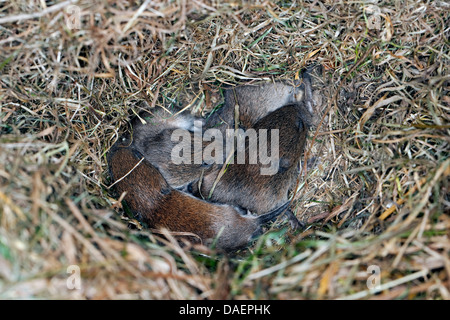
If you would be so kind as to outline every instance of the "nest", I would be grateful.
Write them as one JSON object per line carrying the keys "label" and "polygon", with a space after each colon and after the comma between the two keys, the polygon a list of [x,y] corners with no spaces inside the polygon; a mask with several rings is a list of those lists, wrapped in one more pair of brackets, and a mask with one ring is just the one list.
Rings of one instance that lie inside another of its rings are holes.
{"label": "nest", "polygon": [[[443,1],[417,2],[291,1],[246,3],[193,0],[128,2],[115,0],[97,1],[11,1],[0,8],[0,298],[53,298],[248,299],[450,299],[449,136],[449,5]],[[297,217],[308,222],[307,230],[292,233],[282,218],[248,249],[231,256],[223,256],[200,245],[182,244],[166,230],[145,230],[122,210],[118,196],[111,191],[105,154],[122,133],[129,130],[129,118],[138,113],[144,101],[151,107],[185,104],[197,115],[208,113],[223,85],[293,78],[306,66],[314,66],[314,87],[320,94],[317,106],[317,124],[309,139],[295,197]],[[80,283],[70,280],[78,272]]]}

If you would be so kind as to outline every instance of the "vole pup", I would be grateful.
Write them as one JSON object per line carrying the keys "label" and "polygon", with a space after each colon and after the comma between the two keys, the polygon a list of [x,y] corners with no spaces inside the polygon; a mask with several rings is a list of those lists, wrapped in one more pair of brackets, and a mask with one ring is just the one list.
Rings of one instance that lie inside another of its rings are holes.
{"label": "vole pup", "polygon": [[235,127],[235,108],[238,104],[239,112],[239,126],[244,129],[252,128],[261,118],[283,106],[300,101],[305,101],[308,112],[313,113],[312,104],[312,94],[311,79],[308,72],[304,70],[301,80],[291,81],[286,80],[256,85],[243,85],[229,88],[224,91],[224,105],[206,119],[206,128],[220,128],[225,134],[225,129],[231,129]]}
{"label": "vole pup", "polygon": [[[288,193],[295,183],[298,173],[298,163],[302,154],[312,116],[304,102],[298,102],[280,108],[260,119],[253,127],[257,132],[261,129],[279,129],[279,169],[274,175],[261,175],[261,164],[248,164],[248,155],[245,164],[231,164],[216,185],[210,199],[208,197],[218,174],[219,168],[203,177],[200,190],[197,182],[193,183],[191,187],[193,193],[198,196],[202,196],[211,201],[230,204],[243,207],[257,214],[269,211],[288,201]],[[268,150],[271,150],[270,134],[268,134]],[[296,222],[291,215],[291,223],[296,227]]]}
{"label": "vole pup", "polygon": [[[197,151],[194,147],[194,134],[201,133],[201,128],[203,123],[203,119],[195,117],[185,112],[179,114],[174,116],[162,108],[158,108],[151,111],[142,113],[132,121],[132,134],[123,137],[121,143],[124,145],[129,145],[141,152],[148,161],[157,166],[166,180],[172,187],[182,189],[191,182],[197,179],[202,175],[211,171],[212,165],[201,161],[201,153],[203,145]],[[191,147],[189,157],[191,161],[184,163],[174,163],[172,156],[172,152],[180,142],[175,139],[173,141],[174,132],[182,128],[183,133],[189,135],[190,142]],[[195,151],[199,152],[200,163],[193,161],[197,157]],[[147,123],[142,123],[142,119]],[[197,123],[200,127],[196,127]]]}
{"label": "vole pup", "polygon": [[170,186],[158,170],[135,149],[115,145],[108,155],[108,163],[111,176],[115,183],[115,187],[120,194],[126,192],[124,200],[136,217],[150,227],[157,228],[164,227],[172,231],[194,233],[206,244],[210,244],[213,240],[217,239],[216,245],[219,250],[230,251],[248,246],[249,241],[260,234],[262,225],[275,219],[287,208],[288,203],[284,204],[279,208],[261,216],[253,216],[245,213],[245,211],[234,206],[214,204],[207,202],[175,189]]}

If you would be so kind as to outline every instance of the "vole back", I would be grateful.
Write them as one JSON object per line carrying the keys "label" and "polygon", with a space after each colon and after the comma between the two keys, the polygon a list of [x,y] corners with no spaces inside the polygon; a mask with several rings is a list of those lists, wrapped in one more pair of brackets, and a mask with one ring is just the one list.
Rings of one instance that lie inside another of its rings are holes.
{"label": "vole back", "polygon": [[249,241],[261,233],[261,225],[273,220],[286,209],[287,203],[273,211],[258,217],[253,216],[233,206],[213,204],[199,199],[185,193],[172,188],[167,182],[156,167],[149,162],[136,150],[128,147],[122,147],[117,145],[109,152],[108,161],[111,176],[115,183],[115,187],[120,194],[126,192],[124,200],[136,217],[150,227],[157,228],[163,227],[176,232],[188,232],[197,235],[206,245],[217,239],[217,248],[226,251],[233,250],[247,246]]}
{"label": "vole back", "polygon": [[225,134],[225,129],[231,129],[235,127],[235,107],[238,106],[240,127],[244,129],[252,128],[260,119],[272,112],[283,106],[305,100],[308,111],[312,114],[312,93],[311,80],[309,74],[305,70],[301,80],[293,81],[284,80],[271,83],[266,83],[254,85],[246,85],[238,86],[226,89],[224,93],[224,105],[213,114],[206,120],[206,128],[220,128]]}
{"label": "vole back", "polygon": [[[288,193],[293,186],[298,175],[298,163],[302,154],[311,120],[311,116],[304,103],[300,102],[282,107],[260,119],[253,127],[258,133],[260,129],[268,129],[268,133],[274,129],[279,129],[279,154],[278,171],[271,175],[261,175],[261,168],[265,166],[261,164],[248,164],[248,153],[258,151],[246,149],[247,155],[245,164],[230,164],[225,173],[216,184],[209,199],[209,196],[219,173],[219,168],[204,177],[199,191],[199,184],[194,183],[192,187],[194,194],[203,196],[212,201],[222,203],[227,203],[240,206],[258,214],[264,213],[277,207],[288,200]],[[271,143],[270,134],[268,134],[268,150],[271,150]]]}

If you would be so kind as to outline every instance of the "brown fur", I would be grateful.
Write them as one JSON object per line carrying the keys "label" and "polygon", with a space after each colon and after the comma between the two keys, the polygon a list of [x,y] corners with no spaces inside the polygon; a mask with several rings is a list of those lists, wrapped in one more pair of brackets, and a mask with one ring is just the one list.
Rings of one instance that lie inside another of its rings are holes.
{"label": "brown fur", "polygon": [[[235,126],[235,106],[238,105],[239,109],[239,126],[244,129],[252,128],[261,118],[283,106],[300,101],[311,100],[312,91],[309,74],[305,72],[301,81],[278,81],[271,83],[267,83],[256,85],[244,85],[226,89],[224,93],[224,105],[216,112],[211,115],[206,121],[206,128],[220,128],[225,134],[225,129],[233,129]],[[310,108],[309,102],[307,107]]]}
{"label": "brown fur", "polygon": [[[269,211],[288,201],[288,193],[293,186],[298,175],[298,162],[302,154],[312,116],[302,102],[285,106],[265,116],[254,125],[254,129],[279,129],[279,171],[273,175],[260,175],[261,164],[234,164],[230,165],[215,187],[213,194],[209,200],[222,203],[226,203],[243,207],[254,213],[259,214]],[[199,192],[197,182],[192,187],[194,194],[203,196],[207,198],[216,179],[219,169],[216,170],[205,176],[201,184],[201,188]],[[270,147],[270,134],[268,134],[268,141]],[[290,216],[292,224],[296,224]]]}
{"label": "brown fur", "polygon": [[[171,141],[172,133],[178,129],[183,129],[191,133],[191,158],[194,159],[194,142],[193,144],[194,131],[198,130],[194,126],[194,119],[203,122],[203,119],[195,117],[184,112],[174,117],[169,113],[161,109],[150,112],[144,112],[134,119],[132,123],[132,140],[129,136],[123,140],[122,144],[129,144],[143,154],[145,158],[158,167],[164,177],[171,186],[175,188],[182,188],[191,182],[200,178],[202,174],[206,174],[212,170],[211,164],[202,163],[200,164],[183,164],[185,163],[177,164],[173,163],[171,157],[171,150],[179,143]],[[145,119],[146,123],[142,123],[141,119]]]}
{"label": "brown fur", "polygon": [[[208,197],[221,167],[215,166],[212,172],[204,176],[200,191],[198,182],[192,185],[192,190],[195,195],[205,197],[213,201],[238,205],[258,214],[265,212],[277,207],[278,204],[287,201],[289,191],[293,187],[298,175],[297,165],[303,152],[309,126],[312,124],[313,106],[313,92],[309,72],[305,71],[302,75],[302,79],[293,83],[282,81],[255,86],[248,85],[235,87],[225,91],[225,105],[207,121],[207,127],[218,127],[223,131],[229,128],[234,128],[235,105],[238,104],[239,114],[239,127],[246,129],[250,128],[259,129],[280,129],[279,146],[280,160],[278,173],[272,176],[264,176],[260,174],[261,164],[233,164],[228,166],[225,174],[215,187],[211,198]],[[295,229],[301,225],[292,213],[288,212],[288,218]]]}
{"label": "brown fur", "polygon": [[[212,114],[206,121],[185,112],[179,114],[175,116],[161,108],[142,113],[140,117],[136,117],[132,123],[133,132],[132,139],[128,137],[123,140],[124,144],[128,143],[140,152],[153,164],[157,166],[164,177],[172,187],[182,189],[191,183],[210,173],[214,170],[218,170],[221,166],[203,163],[174,164],[171,158],[171,152],[178,143],[171,140],[172,135],[175,130],[180,128],[190,131],[192,136],[191,147],[191,160],[195,157],[193,132],[200,129],[194,126],[194,121],[200,121],[204,129],[217,126],[222,132],[223,137],[226,138],[225,129],[234,127],[234,110],[236,96],[239,104],[240,124],[241,128],[250,128],[269,113],[289,103],[305,100],[311,101],[311,85],[309,75],[305,72],[301,81],[292,82],[282,81],[255,86],[251,85],[234,87],[225,91],[225,105],[217,112]],[[202,142],[203,148],[210,143]],[[225,159],[226,153],[221,157]],[[141,123],[143,118],[146,123]]]}
{"label": "brown fur", "polygon": [[214,204],[201,200],[190,195],[172,188],[157,169],[150,162],[145,159],[137,166],[142,157],[140,153],[132,148],[115,145],[108,155],[108,162],[111,176],[116,183],[115,187],[119,193],[126,192],[124,200],[136,217],[150,227],[157,228],[165,227],[172,231],[193,233],[199,236],[205,244],[209,244],[213,239],[217,238],[217,248],[225,251],[234,250],[246,246],[251,238],[259,234],[261,225],[276,218],[285,209],[286,205],[265,215],[257,217],[249,215],[242,215],[238,208],[228,205],[222,205]]}

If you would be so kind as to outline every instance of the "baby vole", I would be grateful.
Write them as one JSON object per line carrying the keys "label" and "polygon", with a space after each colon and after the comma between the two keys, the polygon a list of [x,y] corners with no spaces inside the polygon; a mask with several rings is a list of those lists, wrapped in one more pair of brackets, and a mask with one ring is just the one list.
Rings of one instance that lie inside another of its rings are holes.
{"label": "baby vole", "polygon": [[224,91],[224,105],[206,119],[206,128],[220,128],[225,134],[225,129],[231,129],[235,127],[235,118],[236,106],[238,106],[239,118],[239,126],[244,129],[252,128],[261,118],[283,106],[300,101],[305,101],[308,111],[312,114],[312,91],[310,75],[307,71],[304,71],[300,80],[292,81],[285,80],[252,85],[243,85],[229,88]]}
{"label": "baby vole", "polygon": [[235,250],[247,246],[249,241],[260,234],[262,225],[275,219],[287,208],[288,203],[284,204],[279,208],[261,216],[253,216],[248,214],[243,210],[230,205],[213,204],[194,197],[188,194],[172,188],[157,169],[135,149],[116,145],[108,154],[108,163],[111,176],[115,183],[115,187],[120,194],[126,192],[124,200],[137,218],[152,228],[159,228],[163,227],[176,232],[187,232],[195,234],[201,239],[204,244],[209,244],[216,238],[216,245],[218,250],[227,251]]}
{"label": "baby vole", "polygon": [[[259,163],[248,164],[248,152],[257,152],[246,148],[247,156],[245,164],[232,164],[228,166],[226,171],[214,187],[211,197],[209,197],[219,172],[219,168],[204,176],[201,183],[195,182],[191,187],[194,194],[198,196],[202,196],[211,201],[221,203],[227,203],[245,208],[256,214],[267,212],[288,201],[288,194],[295,184],[298,173],[298,163],[302,154],[312,117],[304,102],[298,102],[277,109],[259,120],[253,127],[258,133],[260,129],[279,129],[279,158],[278,169],[274,175],[261,175],[261,168],[265,166]],[[271,150],[271,137],[268,133],[268,149]],[[293,226],[298,226],[292,215],[290,219]]]}
{"label": "baby vole", "polygon": [[[191,182],[197,179],[203,174],[210,172],[212,168],[212,164],[203,162],[201,156],[204,142],[200,141],[200,146],[196,147],[194,140],[194,136],[199,135],[201,141],[201,134],[203,119],[191,115],[185,112],[178,114],[172,114],[161,108],[157,108],[147,112],[143,112],[132,121],[132,133],[123,137],[120,143],[123,145],[129,145],[143,154],[146,159],[159,168],[163,176],[172,187],[182,189]],[[175,156],[172,153],[176,151],[182,138],[176,135],[177,131],[181,131],[183,135],[188,135],[184,140],[189,139],[190,148],[186,148],[185,150],[189,149],[188,161],[179,163],[174,160]]]}

